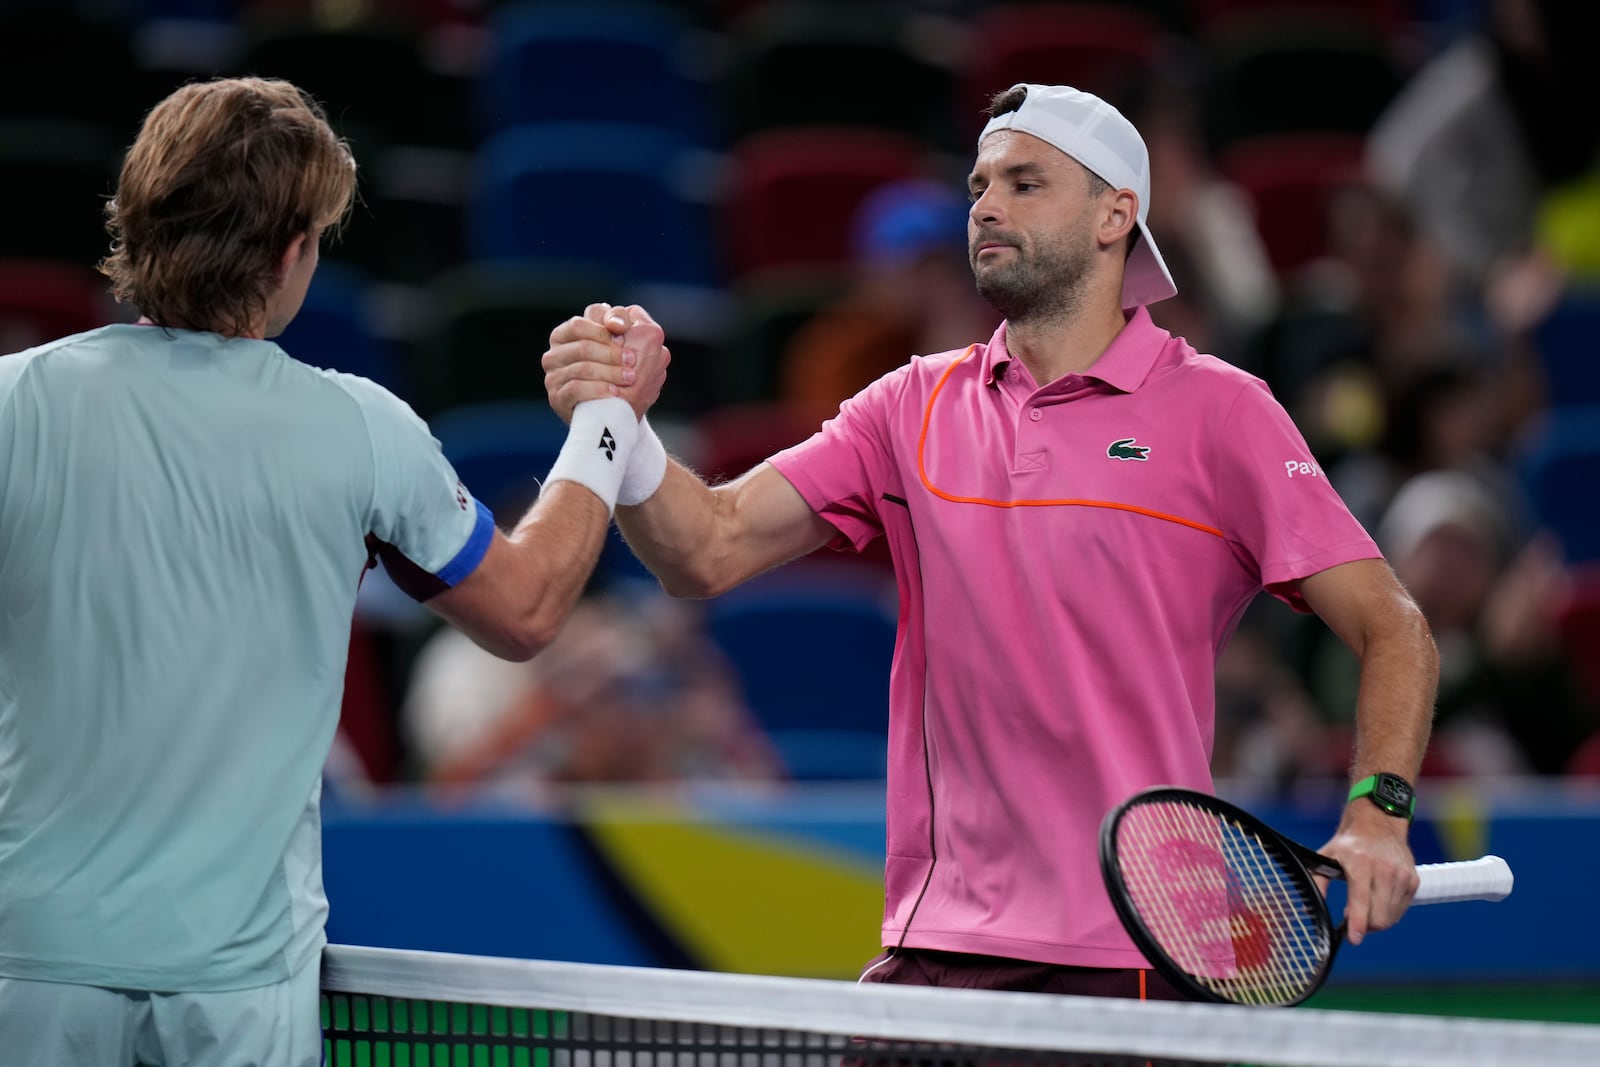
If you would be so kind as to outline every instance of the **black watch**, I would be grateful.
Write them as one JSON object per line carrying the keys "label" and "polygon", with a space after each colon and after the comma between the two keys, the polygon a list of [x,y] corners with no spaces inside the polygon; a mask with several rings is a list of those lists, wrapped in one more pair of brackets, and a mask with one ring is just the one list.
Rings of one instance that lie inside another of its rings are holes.
{"label": "black watch", "polygon": [[1415,805],[1415,794],[1412,785],[1402,777],[1387,773],[1377,773],[1361,780],[1352,787],[1347,799],[1353,800],[1364,795],[1389,815],[1405,818],[1409,821],[1413,817]]}

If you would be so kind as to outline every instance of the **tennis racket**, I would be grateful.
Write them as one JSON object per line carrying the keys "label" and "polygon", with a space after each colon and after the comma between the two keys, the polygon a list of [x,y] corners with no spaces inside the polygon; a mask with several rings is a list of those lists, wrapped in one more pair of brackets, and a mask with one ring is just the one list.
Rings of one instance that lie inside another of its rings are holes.
{"label": "tennis racket", "polygon": [[[1323,984],[1343,937],[1344,923],[1334,928],[1326,900],[1314,876],[1344,878],[1339,863],[1283,836],[1252,815],[1214,796],[1179,788],[1163,787],[1142,791],[1108,814],[1101,827],[1099,849],[1103,880],[1125,928],[1155,968],[1174,985],[1200,1000],[1255,1005],[1289,1006],[1305,1000]],[[1420,865],[1415,904],[1502,899],[1512,890],[1513,874],[1503,858],[1487,856],[1473,861]]]}

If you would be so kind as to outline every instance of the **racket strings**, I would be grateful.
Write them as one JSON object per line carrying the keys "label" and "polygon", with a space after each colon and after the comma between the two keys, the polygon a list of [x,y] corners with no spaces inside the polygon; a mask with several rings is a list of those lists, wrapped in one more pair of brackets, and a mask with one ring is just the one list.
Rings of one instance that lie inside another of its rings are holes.
{"label": "racket strings", "polygon": [[1275,851],[1256,834],[1228,820],[1222,820],[1230,875],[1239,882],[1240,906],[1234,910],[1233,922],[1249,926],[1253,919],[1265,922],[1266,951],[1258,965],[1241,968],[1235,987],[1240,993],[1260,997],[1251,1003],[1283,1003],[1299,999],[1314,983],[1332,946],[1314,909],[1305,898],[1301,884],[1286,870]]}
{"label": "racket strings", "polygon": [[1177,966],[1204,987],[1231,1001],[1253,1004],[1279,1004],[1297,1001],[1314,985],[1333,948],[1320,907],[1306,898],[1307,886],[1281,862],[1277,852],[1251,830],[1202,807],[1166,800],[1129,809],[1118,829],[1118,856],[1130,901],[1155,940]]}

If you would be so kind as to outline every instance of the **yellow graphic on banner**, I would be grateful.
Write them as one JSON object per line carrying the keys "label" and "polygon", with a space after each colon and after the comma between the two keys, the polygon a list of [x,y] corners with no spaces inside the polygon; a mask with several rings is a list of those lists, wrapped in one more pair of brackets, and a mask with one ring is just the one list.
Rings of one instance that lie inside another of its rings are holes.
{"label": "yellow graphic on banner", "polygon": [[883,897],[881,864],[822,842],[809,842],[769,831],[719,825],[680,808],[665,807],[659,799],[647,802],[607,796],[583,803],[580,818],[589,835],[645,909],[701,966],[718,971],[852,980],[879,949]]}

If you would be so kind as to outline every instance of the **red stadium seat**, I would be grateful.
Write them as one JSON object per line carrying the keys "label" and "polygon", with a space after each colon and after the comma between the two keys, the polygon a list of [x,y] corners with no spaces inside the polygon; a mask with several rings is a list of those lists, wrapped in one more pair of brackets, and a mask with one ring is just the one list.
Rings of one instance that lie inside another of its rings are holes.
{"label": "red stadium seat", "polygon": [[1328,248],[1327,214],[1330,194],[1341,185],[1360,179],[1365,142],[1358,136],[1335,134],[1304,134],[1256,138],[1229,146],[1220,154],[1219,169],[1225,177],[1242,187],[1251,202],[1270,260],[1280,275],[1287,275],[1322,255]]}
{"label": "red stadium seat", "polygon": [[54,339],[126,319],[109,295],[108,282],[89,268],[67,263],[21,259],[0,260],[0,353],[16,352]]}
{"label": "red stadium seat", "polygon": [[1364,22],[1386,35],[1397,33],[1411,24],[1415,17],[1407,0],[1187,0],[1186,7],[1191,25],[1202,35],[1221,27],[1260,17],[1274,17],[1282,15],[1330,15]]}
{"label": "red stadium seat", "polygon": [[725,206],[734,276],[779,266],[840,266],[850,263],[850,234],[856,208],[869,192],[885,182],[919,174],[928,158],[924,144],[910,137],[892,132],[840,127],[815,127],[767,131],[742,140],[731,152],[731,185]]}
{"label": "red stadium seat", "polygon": [[974,136],[981,130],[984,111],[993,94],[1017,83],[1068,84],[1115,100],[1130,78],[1151,61],[1164,31],[1158,18],[1140,9],[1103,3],[1009,3],[985,9],[976,16],[971,32],[972,49],[961,71],[961,116],[964,133]]}
{"label": "red stadium seat", "polygon": [[1569,662],[1574,666],[1578,676],[1578,681],[1587,699],[1600,707],[1600,564],[1590,563],[1572,568],[1570,585],[1556,612],[1557,629]]}

